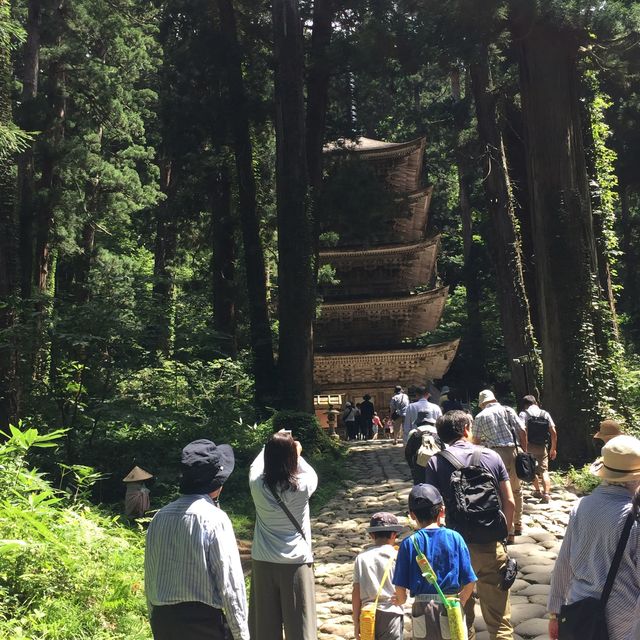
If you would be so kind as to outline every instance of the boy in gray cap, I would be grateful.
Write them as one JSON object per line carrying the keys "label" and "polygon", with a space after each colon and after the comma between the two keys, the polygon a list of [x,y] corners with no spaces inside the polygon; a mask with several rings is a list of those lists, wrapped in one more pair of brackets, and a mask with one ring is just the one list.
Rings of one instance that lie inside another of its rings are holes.
{"label": "boy in gray cap", "polygon": [[395,593],[391,579],[396,553],[394,546],[397,536],[403,529],[396,516],[387,512],[379,512],[372,516],[367,532],[373,542],[373,546],[359,554],[355,560],[353,577],[352,606],[355,634],[356,640],[360,638],[359,620],[362,606],[375,602],[379,593],[375,618],[375,640],[403,640],[404,613],[402,606],[392,603]]}

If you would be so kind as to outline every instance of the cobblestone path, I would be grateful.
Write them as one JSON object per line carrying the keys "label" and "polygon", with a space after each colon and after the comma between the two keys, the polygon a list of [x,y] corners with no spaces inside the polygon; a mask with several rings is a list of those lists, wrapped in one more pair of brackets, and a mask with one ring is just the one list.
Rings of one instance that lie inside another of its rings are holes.
{"label": "cobblestone path", "polygon": [[[353,445],[347,463],[352,468],[353,480],[325,506],[312,523],[315,550],[319,635],[320,640],[354,639],[351,612],[352,567],[355,556],[368,545],[368,537],[365,530],[371,515],[377,511],[385,510],[404,517],[407,513],[407,497],[412,485],[408,468],[404,460],[402,445],[393,446],[390,441],[371,441]],[[578,497],[564,490],[553,489],[551,504],[539,505],[531,496],[529,485],[523,485],[525,500],[523,523],[524,535],[516,538],[516,544],[509,547],[509,554],[517,559],[519,566],[519,575],[511,590],[512,616],[516,640],[547,640],[546,602],[552,569],[568,519],[572,504]],[[475,624],[478,640],[488,640],[488,635],[478,606]],[[406,616],[405,638],[409,640],[409,616]]]}

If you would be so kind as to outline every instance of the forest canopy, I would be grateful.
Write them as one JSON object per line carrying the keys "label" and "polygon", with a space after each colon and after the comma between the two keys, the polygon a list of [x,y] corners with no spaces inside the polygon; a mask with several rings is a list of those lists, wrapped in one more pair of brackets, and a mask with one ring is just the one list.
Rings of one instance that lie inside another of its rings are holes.
{"label": "forest canopy", "polygon": [[450,301],[439,329],[417,342],[463,338],[446,380],[470,398],[487,385],[516,400],[527,392],[539,393],[572,444],[562,455],[581,459],[590,453],[592,427],[605,416],[616,416],[633,426],[640,400],[637,389],[640,312],[636,269],[640,190],[638,169],[640,12],[636,2],[478,2],[284,0],[255,4],[240,0],[139,2],[135,0],[5,0],[0,6],[0,425],[26,420],[44,429],[66,428],[65,462],[75,463],[97,444],[129,432],[254,421],[276,408],[313,409],[313,323],[322,292],[316,280],[333,277],[330,265],[318,269],[318,248],[365,234],[376,240],[379,214],[400,204],[356,163],[341,175],[322,153],[325,142],[363,137],[399,142],[426,136],[425,183],[434,185],[428,234],[442,233],[437,283],[449,285]]}

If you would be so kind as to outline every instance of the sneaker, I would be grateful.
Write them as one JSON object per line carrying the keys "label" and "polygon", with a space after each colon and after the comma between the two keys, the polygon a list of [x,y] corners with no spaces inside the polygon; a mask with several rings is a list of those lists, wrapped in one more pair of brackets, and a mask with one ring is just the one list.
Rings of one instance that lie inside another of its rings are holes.
{"label": "sneaker", "polygon": [[548,494],[543,494],[541,497],[541,503],[544,504],[548,504],[550,501],[550,495]]}

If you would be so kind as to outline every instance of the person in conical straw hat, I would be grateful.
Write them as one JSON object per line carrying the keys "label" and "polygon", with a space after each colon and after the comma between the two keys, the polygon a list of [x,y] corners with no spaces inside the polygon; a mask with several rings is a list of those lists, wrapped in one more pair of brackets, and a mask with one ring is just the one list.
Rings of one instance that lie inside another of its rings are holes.
{"label": "person in conical straw hat", "polygon": [[145,481],[153,478],[153,475],[138,466],[136,466],[122,479],[127,486],[125,497],[125,515],[132,518],[136,518],[143,517],[150,506],[150,490],[144,485]]}

